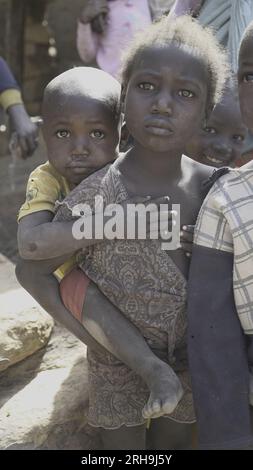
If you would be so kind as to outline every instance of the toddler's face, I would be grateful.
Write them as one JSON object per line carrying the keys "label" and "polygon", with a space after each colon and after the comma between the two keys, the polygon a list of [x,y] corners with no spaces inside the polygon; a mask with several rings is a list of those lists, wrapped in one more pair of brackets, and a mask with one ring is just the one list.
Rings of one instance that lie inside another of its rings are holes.
{"label": "toddler's face", "polygon": [[239,94],[241,111],[243,120],[247,127],[253,132],[253,37],[249,37],[248,39],[244,41],[241,47],[239,57],[238,84],[239,82]]}
{"label": "toddler's face", "polygon": [[47,147],[48,153],[48,159],[61,175],[64,176],[71,185],[77,185],[85,178],[108,163],[115,159],[119,141],[119,132],[116,121],[113,116],[111,111],[106,105],[91,98],[83,98],[79,99],[71,97],[65,103],[52,107],[45,117],[43,132]]}
{"label": "toddler's face", "polygon": [[125,91],[125,115],[126,123],[131,135],[144,147],[157,152],[179,151],[184,147],[185,143],[198,129],[205,113],[207,94],[207,85],[208,77],[206,69],[202,61],[189,52],[180,49],[173,44],[167,47],[150,49],[141,53],[136,62]]}
{"label": "toddler's face", "polygon": [[217,104],[210,116],[205,127],[190,141],[186,148],[186,154],[195,160],[207,165],[216,167],[229,166],[238,159],[241,155],[244,140],[247,134],[247,127],[243,124],[238,101],[231,95],[227,95],[221,102]]}

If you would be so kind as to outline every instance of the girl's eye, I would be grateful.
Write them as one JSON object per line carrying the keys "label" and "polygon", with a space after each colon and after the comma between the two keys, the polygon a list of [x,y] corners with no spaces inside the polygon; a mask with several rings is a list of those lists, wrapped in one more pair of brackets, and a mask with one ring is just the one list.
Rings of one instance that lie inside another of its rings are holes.
{"label": "girl's eye", "polygon": [[99,130],[93,130],[90,134],[90,135],[92,138],[100,140],[104,138],[105,137],[105,133],[103,131]]}
{"label": "girl's eye", "polygon": [[253,74],[251,73],[247,74],[246,73],[243,77],[243,82],[249,83],[247,82],[253,82]]}
{"label": "girl's eye", "polygon": [[139,83],[139,85],[138,85],[140,89],[147,91],[153,91],[155,88],[156,87],[152,84],[148,82],[141,82],[143,83]]}
{"label": "girl's eye", "polygon": [[240,135],[235,135],[233,136],[233,140],[235,140],[237,142],[243,142],[244,140],[244,136]]}
{"label": "girl's eye", "polygon": [[210,127],[206,127],[205,126],[204,131],[210,134],[216,134],[216,130],[214,128]]}
{"label": "girl's eye", "polygon": [[57,138],[62,139],[71,137],[70,136],[70,131],[66,130],[62,129],[64,130],[58,130],[56,133]]}
{"label": "girl's eye", "polygon": [[189,90],[186,90],[182,89],[184,90],[179,90],[178,95],[179,93],[179,96],[187,98],[192,98],[194,95],[194,93]]}

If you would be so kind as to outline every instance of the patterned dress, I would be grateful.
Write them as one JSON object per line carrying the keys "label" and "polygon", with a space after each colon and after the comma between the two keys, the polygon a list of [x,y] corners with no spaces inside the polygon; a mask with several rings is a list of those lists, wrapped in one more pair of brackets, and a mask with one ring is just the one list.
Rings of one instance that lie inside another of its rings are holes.
{"label": "patterned dress", "polygon": [[[169,417],[177,422],[188,423],[195,421],[191,391],[187,369],[186,348],[186,280],[169,256],[161,247],[159,240],[113,240],[100,243],[82,251],[79,256],[79,266],[98,286],[106,296],[139,330],[153,351],[170,365],[178,375],[184,388],[184,395],[177,407]],[[109,429],[116,429],[123,425],[134,426],[146,423],[141,412],[150,394],[146,385],[140,377],[109,353],[102,355],[89,350],[88,354],[89,374],[89,423],[94,426],[98,426]],[[114,165],[108,165],[84,181],[61,203],[55,220],[72,220],[72,209],[76,204],[87,203],[94,209],[94,196],[99,195],[104,197],[104,204],[117,203],[130,199],[119,172]],[[124,335],[123,331],[118,334]]]}

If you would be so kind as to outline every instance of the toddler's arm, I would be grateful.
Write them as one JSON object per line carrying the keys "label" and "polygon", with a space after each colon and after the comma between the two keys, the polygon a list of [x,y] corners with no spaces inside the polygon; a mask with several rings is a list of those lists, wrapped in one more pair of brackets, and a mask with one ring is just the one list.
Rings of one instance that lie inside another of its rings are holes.
{"label": "toddler's arm", "polygon": [[[54,214],[50,211],[42,211],[34,212],[21,218],[19,222],[18,233],[18,241],[19,251],[21,258],[29,260],[35,260],[52,259],[75,252],[93,245],[102,241],[101,238],[87,238],[83,237],[80,239],[74,237],[72,232],[73,224],[77,219],[73,218],[71,211],[65,209],[64,214],[64,218],[61,217],[62,212],[62,208],[60,207],[55,220],[53,220]],[[148,199],[144,197],[135,197],[132,201],[130,200],[126,203],[121,203],[124,213],[124,222],[125,232],[127,226],[128,202],[147,204],[154,203],[161,204],[166,202],[166,198]],[[172,212],[160,211],[160,228],[162,231],[163,223],[167,228],[167,222],[171,225]],[[152,224],[152,218],[145,220],[147,237],[152,233],[153,229],[156,229],[156,221]],[[95,214],[82,219],[83,225],[88,224],[94,228],[95,226]],[[110,217],[110,216],[104,217],[104,227]],[[186,252],[189,248],[189,242],[185,248]],[[153,211],[156,211],[156,205],[153,204]],[[134,225],[137,227],[137,218]],[[96,230],[93,230],[94,235]]]}
{"label": "toddler's arm", "polygon": [[54,214],[49,211],[38,211],[22,218],[19,223],[18,230],[18,245],[21,258],[29,260],[39,260],[57,258],[64,255],[68,255],[74,252],[91,245],[97,243],[101,240],[83,238],[79,240],[73,237],[72,230],[74,220],[59,222],[61,221],[53,221]]}

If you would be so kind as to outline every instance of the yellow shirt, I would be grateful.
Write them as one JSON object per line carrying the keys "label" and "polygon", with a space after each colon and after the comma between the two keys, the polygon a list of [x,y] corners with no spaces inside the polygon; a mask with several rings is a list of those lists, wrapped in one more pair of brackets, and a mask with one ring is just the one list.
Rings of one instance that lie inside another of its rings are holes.
{"label": "yellow shirt", "polygon": [[[19,221],[25,216],[40,211],[49,211],[55,214],[55,205],[56,201],[61,201],[69,194],[70,190],[67,180],[57,172],[53,166],[48,162],[47,162],[37,167],[30,175],[27,183],[26,196],[26,200],[19,210],[18,221]],[[74,255],[73,257],[58,268],[55,274],[61,280],[73,267],[76,263]]]}
{"label": "yellow shirt", "polygon": [[8,89],[0,93],[0,105],[4,108],[5,112],[11,106],[19,104],[23,104],[20,91],[16,89]]}

